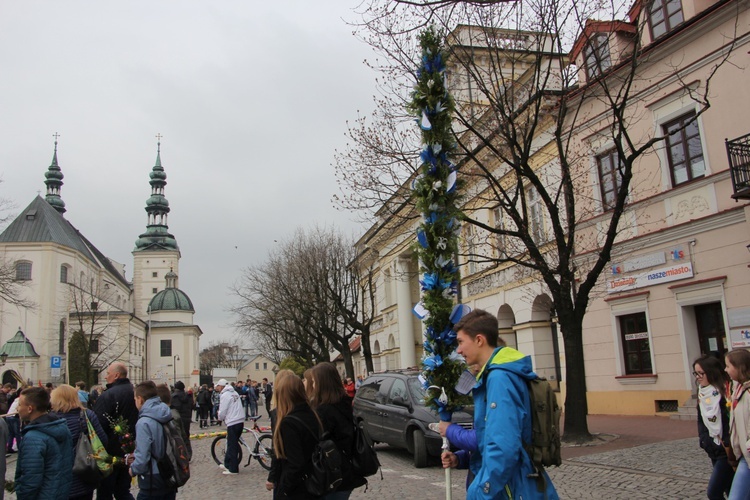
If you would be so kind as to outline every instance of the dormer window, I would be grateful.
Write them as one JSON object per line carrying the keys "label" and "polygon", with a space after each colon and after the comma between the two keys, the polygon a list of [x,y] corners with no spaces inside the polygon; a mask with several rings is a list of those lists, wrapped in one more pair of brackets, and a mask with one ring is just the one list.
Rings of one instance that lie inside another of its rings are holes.
{"label": "dormer window", "polygon": [[599,76],[612,66],[609,43],[609,33],[595,33],[589,38],[588,42],[583,51],[584,55],[584,63],[587,79],[592,80]]}
{"label": "dormer window", "polygon": [[653,0],[649,12],[649,24],[651,32],[651,38],[654,40],[668,32],[684,21],[682,9],[681,0]]}

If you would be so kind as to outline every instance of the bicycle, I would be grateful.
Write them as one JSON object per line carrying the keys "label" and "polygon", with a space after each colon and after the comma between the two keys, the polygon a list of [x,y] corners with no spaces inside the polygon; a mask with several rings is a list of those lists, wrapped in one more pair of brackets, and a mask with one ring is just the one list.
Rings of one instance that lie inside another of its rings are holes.
{"label": "bicycle", "polygon": [[[244,467],[248,467],[254,457],[264,469],[271,470],[272,448],[272,436],[269,432],[265,432],[256,424],[261,415],[253,417],[249,417],[253,424],[252,428],[243,427],[243,434],[246,433],[250,434],[255,442],[251,452],[251,445],[247,444],[241,435],[239,439],[239,454],[238,463],[242,463],[243,453],[243,446],[247,451],[248,455],[248,459]],[[214,460],[218,465],[223,465],[226,452],[226,435],[215,438],[211,446],[211,453]]]}

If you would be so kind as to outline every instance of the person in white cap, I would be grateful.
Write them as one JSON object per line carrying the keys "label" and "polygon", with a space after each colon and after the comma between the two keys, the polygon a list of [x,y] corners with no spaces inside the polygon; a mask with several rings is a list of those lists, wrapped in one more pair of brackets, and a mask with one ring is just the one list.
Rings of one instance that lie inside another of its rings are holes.
{"label": "person in white cap", "polygon": [[235,390],[233,386],[228,383],[226,379],[220,379],[216,384],[216,390],[221,391],[218,414],[218,418],[226,424],[227,428],[227,443],[224,461],[220,468],[224,469],[223,475],[234,475],[239,473],[239,439],[243,430],[244,414],[240,396]]}

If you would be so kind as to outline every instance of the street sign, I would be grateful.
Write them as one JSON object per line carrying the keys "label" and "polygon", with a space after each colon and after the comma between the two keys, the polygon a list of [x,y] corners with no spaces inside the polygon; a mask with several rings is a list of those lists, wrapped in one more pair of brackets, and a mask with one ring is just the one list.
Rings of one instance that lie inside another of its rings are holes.
{"label": "street sign", "polygon": [[54,369],[55,368],[59,369],[60,367],[61,369],[61,356],[51,356],[50,361],[50,367]]}

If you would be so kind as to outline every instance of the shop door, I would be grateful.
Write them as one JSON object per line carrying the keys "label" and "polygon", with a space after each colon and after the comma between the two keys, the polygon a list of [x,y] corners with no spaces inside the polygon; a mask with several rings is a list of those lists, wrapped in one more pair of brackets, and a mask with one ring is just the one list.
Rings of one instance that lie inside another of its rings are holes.
{"label": "shop door", "polygon": [[711,352],[718,352],[722,357],[728,350],[725,344],[726,338],[726,333],[724,325],[721,304],[719,301],[714,303],[704,304],[694,306],[695,316],[701,351],[701,354],[707,354]]}

